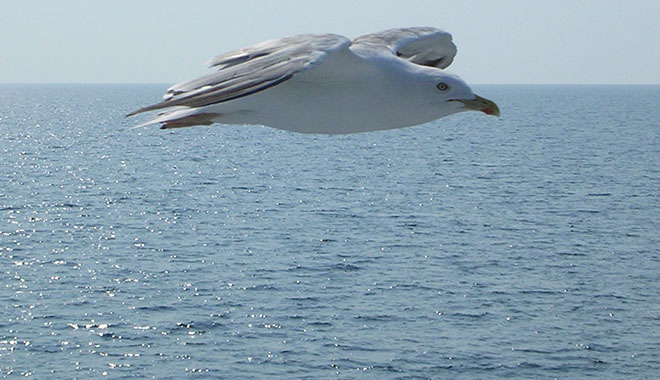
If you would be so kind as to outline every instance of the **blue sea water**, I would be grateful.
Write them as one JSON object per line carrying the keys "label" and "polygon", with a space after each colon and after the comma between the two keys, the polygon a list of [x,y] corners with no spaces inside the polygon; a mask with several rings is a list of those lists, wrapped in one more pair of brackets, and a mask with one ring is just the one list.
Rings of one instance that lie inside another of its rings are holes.
{"label": "blue sea water", "polygon": [[660,86],[477,86],[476,91],[501,105],[501,119],[474,113],[459,114],[418,127],[345,136],[300,135],[257,126],[215,126],[166,131],[156,128],[128,129],[145,118],[124,119],[124,114],[159,99],[165,85],[1,85],[0,98],[0,377],[49,379],[144,378],[167,379],[448,379],[545,378],[654,379],[660,371]]}

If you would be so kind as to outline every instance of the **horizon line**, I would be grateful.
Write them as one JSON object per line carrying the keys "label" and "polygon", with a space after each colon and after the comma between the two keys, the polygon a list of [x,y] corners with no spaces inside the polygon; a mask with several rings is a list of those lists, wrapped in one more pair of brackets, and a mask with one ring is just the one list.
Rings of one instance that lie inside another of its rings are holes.
{"label": "horizon line", "polygon": [[[601,86],[658,86],[660,83],[598,83],[590,82],[568,83],[554,83],[532,82],[530,83],[471,83],[470,86],[492,85],[515,86],[531,86],[535,85],[546,86]],[[171,86],[174,82],[0,82],[0,85],[160,85]]]}

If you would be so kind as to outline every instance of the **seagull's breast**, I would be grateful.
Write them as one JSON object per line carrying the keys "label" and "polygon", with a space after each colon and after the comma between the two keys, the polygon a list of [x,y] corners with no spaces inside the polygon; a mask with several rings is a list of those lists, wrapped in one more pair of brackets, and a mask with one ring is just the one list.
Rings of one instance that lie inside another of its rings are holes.
{"label": "seagull's breast", "polygon": [[390,129],[423,123],[437,118],[437,114],[430,110],[430,102],[426,101],[408,78],[404,77],[406,73],[395,75],[355,56],[343,57],[339,56],[326,61],[317,67],[300,74],[281,84],[255,94],[218,105],[224,109],[215,111],[225,115],[218,122],[246,124],[261,124],[293,132],[334,134],[353,133]]}

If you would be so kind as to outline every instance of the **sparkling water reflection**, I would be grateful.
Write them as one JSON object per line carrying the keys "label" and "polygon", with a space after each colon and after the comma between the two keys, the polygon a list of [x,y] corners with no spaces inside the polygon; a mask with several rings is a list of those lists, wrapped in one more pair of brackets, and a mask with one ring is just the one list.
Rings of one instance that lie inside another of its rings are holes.
{"label": "sparkling water reflection", "polygon": [[349,136],[305,136],[259,127],[218,126],[164,132],[156,129],[127,130],[134,122],[121,115],[156,98],[163,86],[44,86],[2,85],[0,93],[0,267],[4,276],[0,289],[0,368],[3,377],[68,378],[282,378],[517,378],[546,377],[653,378],[660,368],[660,316],[658,207],[660,127],[655,111],[660,100],[660,86],[482,86],[478,92],[497,100],[504,114],[500,120],[466,113],[414,128]]}

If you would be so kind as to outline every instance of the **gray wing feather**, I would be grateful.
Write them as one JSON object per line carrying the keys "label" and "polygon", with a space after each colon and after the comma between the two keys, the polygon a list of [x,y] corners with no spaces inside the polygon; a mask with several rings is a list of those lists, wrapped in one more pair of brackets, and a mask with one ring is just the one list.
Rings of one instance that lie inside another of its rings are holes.
{"label": "gray wing feather", "polygon": [[128,116],[143,112],[175,106],[199,107],[243,97],[268,88],[283,82],[323,61],[327,54],[349,47],[352,42],[345,37],[332,34],[323,34],[319,35],[301,35],[269,41],[247,48],[220,55],[209,61],[210,67],[220,67],[217,72],[193,80],[180,83],[169,88],[162,102],[142,108],[129,114]]}
{"label": "gray wing feather", "polygon": [[412,27],[410,28],[403,28],[391,29],[358,37],[353,40],[353,48],[367,47],[372,48],[382,48],[399,57],[416,64],[444,69],[452,63],[457,51],[455,44],[453,43],[451,34],[442,30],[431,27]]}

